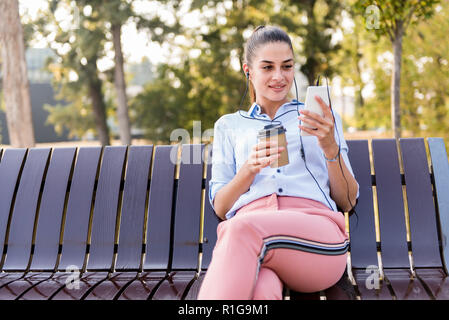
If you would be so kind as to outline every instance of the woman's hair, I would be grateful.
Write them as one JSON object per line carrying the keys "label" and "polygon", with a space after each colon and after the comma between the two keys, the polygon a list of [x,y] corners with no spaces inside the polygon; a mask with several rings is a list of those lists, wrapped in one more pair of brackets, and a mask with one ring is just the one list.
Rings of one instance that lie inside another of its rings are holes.
{"label": "woman's hair", "polygon": [[[248,66],[252,66],[252,61],[255,55],[258,48],[262,45],[267,43],[278,42],[286,42],[294,53],[293,48],[291,40],[287,33],[283,30],[278,27],[272,26],[265,26],[261,25],[256,28],[246,43],[244,56],[245,62]],[[251,103],[255,102],[256,96],[255,89],[250,81],[250,93]]]}

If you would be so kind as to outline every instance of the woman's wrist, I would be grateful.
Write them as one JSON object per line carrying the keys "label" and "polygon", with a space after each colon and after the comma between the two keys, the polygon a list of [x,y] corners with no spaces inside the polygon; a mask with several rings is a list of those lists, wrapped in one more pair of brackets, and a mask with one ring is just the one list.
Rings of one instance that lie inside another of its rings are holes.
{"label": "woman's wrist", "polygon": [[242,166],[239,171],[239,173],[247,179],[254,179],[254,178],[257,174],[250,169],[250,165],[248,163],[248,159]]}
{"label": "woman's wrist", "polygon": [[325,159],[328,161],[332,161],[330,162],[337,160],[340,154],[340,149],[338,145],[336,143],[334,146],[323,151]]}

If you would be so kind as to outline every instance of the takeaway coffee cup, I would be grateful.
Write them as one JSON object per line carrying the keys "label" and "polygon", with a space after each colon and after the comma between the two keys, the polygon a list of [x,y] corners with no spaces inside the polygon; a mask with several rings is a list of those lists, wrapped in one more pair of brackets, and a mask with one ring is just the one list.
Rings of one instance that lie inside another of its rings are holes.
{"label": "takeaway coffee cup", "polygon": [[284,147],[285,149],[280,153],[280,157],[275,160],[270,166],[270,167],[274,168],[283,166],[289,164],[288,153],[286,146],[286,138],[285,134],[286,130],[281,124],[271,124],[269,125],[265,125],[263,129],[259,131],[258,136],[258,141],[268,140],[272,141],[273,140],[277,141],[278,147]]}

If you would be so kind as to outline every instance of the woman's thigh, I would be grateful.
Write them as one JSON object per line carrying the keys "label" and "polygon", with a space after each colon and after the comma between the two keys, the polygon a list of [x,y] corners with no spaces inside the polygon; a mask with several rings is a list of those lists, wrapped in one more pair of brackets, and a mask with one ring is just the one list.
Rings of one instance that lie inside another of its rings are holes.
{"label": "woman's thigh", "polygon": [[328,288],[337,283],[345,271],[347,258],[347,254],[337,255],[325,255],[284,248],[275,249],[269,262],[261,266],[271,268],[278,276],[286,286],[293,290],[300,292],[317,292]]}
{"label": "woman's thigh", "polygon": [[305,292],[312,292],[322,290],[331,286],[338,281],[344,271],[346,263],[348,240],[347,234],[342,232],[337,223],[325,215],[319,215],[290,210],[276,211],[265,210],[248,212],[242,215],[234,217],[233,223],[246,225],[245,232],[249,228],[258,233],[264,242],[259,255],[260,265],[271,268],[287,286],[296,291]]}

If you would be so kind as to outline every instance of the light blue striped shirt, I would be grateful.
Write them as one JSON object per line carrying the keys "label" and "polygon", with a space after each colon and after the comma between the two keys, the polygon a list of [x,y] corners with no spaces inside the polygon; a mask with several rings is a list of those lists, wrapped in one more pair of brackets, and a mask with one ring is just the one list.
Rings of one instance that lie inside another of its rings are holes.
{"label": "light blue striped shirt", "polygon": [[[289,164],[278,168],[265,167],[257,174],[248,191],[242,194],[226,214],[227,219],[233,217],[238,209],[247,204],[262,197],[275,193],[282,196],[294,196],[312,199],[321,202],[336,212],[336,205],[330,196],[330,187],[326,160],[315,136],[302,136],[304,147],[306,163],[322,190],[317,185],[314,179],[306,169],[305,164],[300,155],[300,132],[298,115],[296,110],[305,108],[303,103],[293,100],[282,105],[277,111],[274,119],[280,121],[286,129],[286,135]],[[271,120],[267,114],[261,114],[260,106],[254,103],[248,111],[238,111],[234,113],[224,115],[217,120],[214,126],[214,136],[212,154],[212,174],[209,184],[209,200],[212,206],[216,193],[233,178],[248,158],[252,148],[257,142],[257,132],[271,122],[253,120],[256,119]],[[349,170],[353,174],[347,153],[348,147],[344,138],[340,116],[334,111],[336,124],[335,129],[335,140],[340,144],[342,156]]]}

